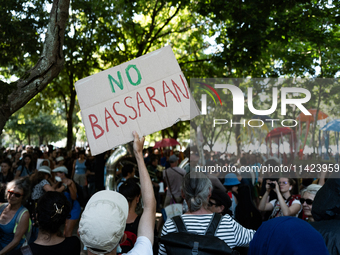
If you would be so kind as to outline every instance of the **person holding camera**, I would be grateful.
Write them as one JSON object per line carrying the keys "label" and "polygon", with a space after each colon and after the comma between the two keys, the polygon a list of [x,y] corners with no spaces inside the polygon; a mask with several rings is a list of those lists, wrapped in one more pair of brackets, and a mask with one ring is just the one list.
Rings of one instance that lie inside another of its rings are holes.
{"label": "person holding camera", "polygon": [[[292,195],[291,191],[295,183],[293,179],[281,177],[277,182],[275,181],[267,180],[266,185],[266,191],[261,200],[258,207],[259,211],[272,211],[271,215],[269,219],[282,216],[293,216],[297,217],[302,209],[301,203],[299,200],[298,196]],[[268,197],[271,190],[273,190],[277,195],[277,199],[272,200],[268,202]]]}

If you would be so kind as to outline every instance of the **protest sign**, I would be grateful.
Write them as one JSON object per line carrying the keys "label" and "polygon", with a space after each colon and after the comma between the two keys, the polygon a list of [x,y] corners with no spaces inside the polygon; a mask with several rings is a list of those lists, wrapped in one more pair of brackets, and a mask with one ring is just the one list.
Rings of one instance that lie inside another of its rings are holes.
{"label": "protest sign", "polygon": [[79,103],[81,110],[82,120],[85,127],[92,154],[95,155],[113,148],[114,147],[129,142],[133,140],[132,131],[137,131],[140,136],[147,135],[171,126],[180,120],[189,120],[200,114],[198,108],[190,93],[186,80],[179,66],[170,45],[145,55],[125,63],[80,80],[75,85]]}

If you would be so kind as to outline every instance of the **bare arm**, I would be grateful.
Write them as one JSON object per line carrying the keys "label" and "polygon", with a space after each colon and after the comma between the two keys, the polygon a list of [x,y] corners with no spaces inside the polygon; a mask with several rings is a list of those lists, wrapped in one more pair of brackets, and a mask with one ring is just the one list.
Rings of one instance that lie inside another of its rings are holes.
{"label": "bare arm", "polygon": [[289,208],[288,206],[286,203],[286,202],[279,190],[277,182],[275,182],[276,187],[276,191],[278,199],[278,200],[280,204],[281,209],[284,216],[294,216],[298,213],[301,208],[301,204],[295,203],[297,204],[292,204]]}
{"label": "bare arm", "polygon": [[52,186],[48,184],[47,184],[43,186],[43,188],[46,192],[48,191],[52,191],[63,192],[65,188],[63,187],[65,186],[62,186],[58,188],[57,189],[57,185],[54,185]]}
{"label": "bare arm", "polygon": [[261,211],[269,211],[273,210],[273,206],[272,204],[267,202],[270,190],[270,186],[268,185],[268,181],[266,184],[266,191],[261,200],[259,204],[258,209]]}
{"label": "bare arm", "polygon": [[20,242],[28,228],[29,224],[29,214],[27,210],[22,216],[15,233],[13,240],[6,246],[0,251],[0,255],[5,254],[14,249]]}
{"label": "bare arm", "polygon": [[143,137],[140,139],[137,133],[135,131],[133,132],[134,138],[134,143],[133,147],[138,167],[141,186],[141,192],[144,204],[144,210],[142,215],[140,221],[138,228],[138,236],[144,236],[148,238],[153,245],[154,239],[155,216],[156,212],[156,203],[153,189],[151,180],[145,165],[143,156],[142,151],[145,138]]}
{"label": "bare arm", "polygon": [[76,160],[74,160],[72,171],[71,178],[72,180],[74,177],[75,172]]}
{"label": "bare arm", "polygon": [[65,179],[65,182],[63,183],[66,183],[69,190],[70,194],[72,200],[76,200],[77,198],[77,190],[76,186],[72,180],[70,179]]}

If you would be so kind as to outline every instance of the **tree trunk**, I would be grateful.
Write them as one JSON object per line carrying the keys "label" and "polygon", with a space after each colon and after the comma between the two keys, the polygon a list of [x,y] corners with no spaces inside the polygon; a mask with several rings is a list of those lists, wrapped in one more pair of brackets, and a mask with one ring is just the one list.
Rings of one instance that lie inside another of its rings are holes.
{"label": "tree trunk", "polygon": [[39,146],[43,144],[44,138],[44,136],[40,135],[38,135],[39,141]]}
{"label": "tree trunk", "polygon": [[[64,40],[65,29],[68,19],[68,12],[70,0],[54,0],[47,30],[45,37],[43,52],[35,66],[16,82],[9,84],[2,82],[0,84],[0,91],[2,91],[0,98],[1,102],[0,107],[0,135],[6,123],[10,116],[22,107],[41,91],[58,75],[62,68],[64,63],[64,56],[62,51]],[[3,93],[4,90],[8,93]]]}
{"label": "tree trunk", "polygon": [[[315,158],[315,134],[318,117],[320,107],[322,91],[322,84],[323,83],[319,82],[319,89],[317,105],[316,115],[314,119],[312,131],[312,138],[313,158]],[[320,74],[319,77],[322,78],[323,78],[323,69],[321,52],[320,45],[318,50],[319,56],[320,70]]]}
{"label": "tree trunk", "polygon": [[75,105],[75,101],[76,93],[74,86],[73,79],[73,74],[72,72],[69,76],[69,81],[70,97],[70,101],[69,106],[67,110],[67,118],[66,116],[67,122],[67,143],[66,147],[68,151],[69,150],[72,148],[73,142],[73,113]]}
{"label": "tree trunk", "polygon": [[28,145],[31,145],[31,135],[29,132],[27,135]]}
{"label": "tree trunk", "polygon": [[[241,139],[240,135],[241,131],[241,126],[240,124],[236,124],[235,127],[235,138],[237,149],[237,156],[240,156],[241,154]],[[234,116],[235,120],[233,120],[233,123],[240,122],[241,118],[241,116],[240,115],[236,115]]]}

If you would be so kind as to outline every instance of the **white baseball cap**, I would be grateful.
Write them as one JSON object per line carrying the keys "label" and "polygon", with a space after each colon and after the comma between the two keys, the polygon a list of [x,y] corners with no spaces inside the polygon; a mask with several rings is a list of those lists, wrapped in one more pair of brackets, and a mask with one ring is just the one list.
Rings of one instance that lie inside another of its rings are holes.
{"label": "white baseball cap", "polygon": [[64,157],[62,156],[60,156],[56,158],[56,162],[58,162],[64,160]]}
{"label": "white baseball cap", "polygon": [[58,167],[52,170],[52,172],[62,172],[66,174],[68,174],[68,170],[65,166],[61,166],[59,167]]}
{"label": "white baseball cap", "polygon": [[51,177],[51,171],[50,167],[43,165],[44,166],[40,166],[38,170],[38,172],[43,172],[49,174]]}
{"label": "white baseball cap", "polygon": [[79,232],[80,238],[84,245],[94,254],[103,254],[111,252],[115,248],[116,248],[124,234],[124,232],[128,215],[128,202],[124,196],[117,192],[108,190],[96,192],[89,200],[82,214],[79,224]]}

